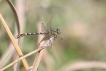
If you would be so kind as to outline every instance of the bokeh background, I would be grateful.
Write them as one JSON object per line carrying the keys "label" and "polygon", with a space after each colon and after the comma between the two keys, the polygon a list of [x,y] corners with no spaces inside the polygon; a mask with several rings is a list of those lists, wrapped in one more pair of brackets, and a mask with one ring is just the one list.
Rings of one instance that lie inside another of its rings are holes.
{"label": "bokeh background", "polygon": [[[38,24],[43,22],[46,25],[50,18],[51,17],[53,16],[52,23],[52,27],[61,29],[61,34],[57,37],[61,37],[64,39],[62,40],[58,38],[55,41],[53,45],[51,49],[50,47],[45,51],[44,58],[47,64],[50,69],[49,71],[106,71],[106,66],[105,68],[101,67],[95,67],[89,66],[84,68],[82,67],[87,65],[86,62],[90,63],[95,62],[101,62],[105,63],[106,59],[106,0],[22,0],[22,3],[21,0],[11,0],[15,6],[17,10],[19,17],[20,25],[21,29],[21,33],[32,32],[37,32]],[[11,30],[13,34],[15,33],[16,26],[15,23],[14,16],[9,6],[5,0],[0,0],[0,12],[3,16]],[[27,36],[20,39],[22,39],[21,48],[22,46],[22,51],[25,55],[26,54],[36,49],[37,49],[38,37],[39,36]],[[10,47],[9,47],[11,42],[5,30],[2,25],[1,23],[0,25],[0,58],[4,57],[3,56]],[[34,54],[27,58],[29,65],[32,65],[33,63],[34,57],[35,59],[36,54]],[[44,65],[43,60],[40,64],[39,69],[38,71],[46,71]],[[25,70],[22,64],[20,64],[19,69],[19,71],[25,71]],[[9,61],[8,61],[6,65],[11,62],[14,58],[15,57],[11,57]],[[12,71],[12,66],[11,68],[9,68],[5,71]],[[71,66],[74,64],[75,64],[75,66]],[[83,65],[81,68],[79,67],[82,65]],[[18,34],[13,35],[15,36]],[[8,51],[11,52],[12,50]],[[70,69],[72,68],[73,70]]]}

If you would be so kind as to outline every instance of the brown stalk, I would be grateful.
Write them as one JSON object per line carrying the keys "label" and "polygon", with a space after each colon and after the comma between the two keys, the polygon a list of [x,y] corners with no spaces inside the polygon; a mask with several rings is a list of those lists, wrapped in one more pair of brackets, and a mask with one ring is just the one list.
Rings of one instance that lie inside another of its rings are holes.
{"label": "brown stalk", "polygon": [[[23,54],[20,49],[13,36],[11,32],[6,23],[1,14],[0,15],[0,19],[2,23],[2,24],[7,32],[15,48],[17,52],[20,57],[24,55]],[[22,59],[23,64],[26,70],[30,69],[29,68],[29,66],[26,60],[24,59]]]}
{"label": "brown stalk", "polygon": [[42,50],[43,49],[45,48],[39,48],[23,56],[18,59],[17,59],[11,63],[0,70],[1,71],[2,71],[8,68],[21,60],[33,54]]}
{"label": "brown stalk", "polygon": [[49,59],[49,55],[46,49],[45,52],[42,58],[42,63],[44,67],[44,71],[51,71],[50,67],[49,66],[50,62],[49,61],[50,57]]}
{"label": "brown stalk", "polygon": [[20,33],[20,26],[18,17],[16,9],[12,2],[10,0],[6,0],[10,7],[14,15],[15,20],[16,22],[18,33],[19,35]]}
{"label": "brown stalk", "polygon": [[[42,49],[39,53],[38,51],[36,58],[34,62],[32,71],[37,71],[39,64],[43,55],[44,49]],[[43,46],[42,48],[44,48]]]}
{"label": "brown stalk", "polygon": [[[37,54],[34,61],[32,71],[37,71],[39,64],[43,55],[44,51],[44,49],[39,52]],[[38,25],[38,32],[42,31],[41,30],[40,27],[41,29],[41,22],[39,22]],[[38,44],[39,42],[43,37],[42,35],[38,37]],[[43,45],[43,41],[39,46],[38,48],[45,48],[41,45]],[[41,19],[42,20],[43,20],[42,16]]]}

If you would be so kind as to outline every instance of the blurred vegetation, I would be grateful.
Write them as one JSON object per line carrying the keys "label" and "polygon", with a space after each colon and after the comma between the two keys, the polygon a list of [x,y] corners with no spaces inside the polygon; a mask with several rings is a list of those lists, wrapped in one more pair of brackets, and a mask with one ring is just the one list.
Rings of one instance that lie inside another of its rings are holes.
{"label": "blurred vegetation", "polygon": [[[53,28],[57,28],[61,29],[61,34],[58,36],[63,38],[63,40],[57,39],[52,47],[53,48],[48,48],[48,52],[51,56],[54,59],[51,59],[55,62],[50,66],[52,69],[52,71],[62,71],[61,69],[70,64],[77,61],[88,61],[92,60],[99,61],[106,61],[106,56],[105,58],[106,52],[106,37],[105,39],[106,33],[106,1],[104,0],[25,0],[25,23],[26,21],[25,29],[25,33],[28,32],[37,32],[37,26],[38,22],[42,19],[40,18],[43,17],[43,22],[46,26],[46,24],[53,15],[52,26]],[[14,34],[15,23],[12,11],[8,5],[5,0],[1,0],[0,3],[0,12],[3,16],[11,30]],[[25,36],[24,39],[23,53],[26,54],[36,49],[37,43],[37,36]],[[5,52],[8,47],[10,40],[6,32],[1,24],[0,25],[0,57]],[[98,69],[100,68],[96,69],[91,69],[77,70],[80,71],[106,71],[103,69]],[[28,63],[32,64],[34,59],[35,54],[31,56],[26,59],[31,62]],[[43,68],[43,67],[41,63],[39,71],[44,69]],[[16,1],[12,0],[13,3],[16,3],[14,2]],[[7,70],[10,71],[12,70]]]}

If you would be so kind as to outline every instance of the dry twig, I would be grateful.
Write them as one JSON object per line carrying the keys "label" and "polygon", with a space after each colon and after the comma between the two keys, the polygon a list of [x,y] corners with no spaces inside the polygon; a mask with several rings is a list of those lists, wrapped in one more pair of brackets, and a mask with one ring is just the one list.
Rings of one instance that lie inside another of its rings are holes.
{"label": "dry twig", "polygon": [[[20,57],[23,56],[23,55],[20,49],[13,36],[11,32],[6,23],[1,14],[0,15],[0,19],[3,25],[9,36],[17,52]],[[27,71],[29,68],[29,66],[26,60],[24,59],[22,59],[23,64],[25,67]]]}
{"label": "dry twig", "polygon": [[23,56],[18,59],[17,59],[11,63],[0,70],[1,71],[2,71],[8,68],[21,60],[33,54],[42,50],[43,49],[45,48],[39,48]]}

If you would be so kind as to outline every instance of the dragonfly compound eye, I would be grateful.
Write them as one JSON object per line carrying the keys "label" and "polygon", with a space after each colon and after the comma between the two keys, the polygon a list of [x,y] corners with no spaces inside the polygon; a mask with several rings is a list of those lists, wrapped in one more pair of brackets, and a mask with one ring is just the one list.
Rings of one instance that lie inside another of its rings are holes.
{"label": "dragonfly compound eye", "polygon": [[57,33],[60,34],[62,32],[58,29],[57,28]]}

